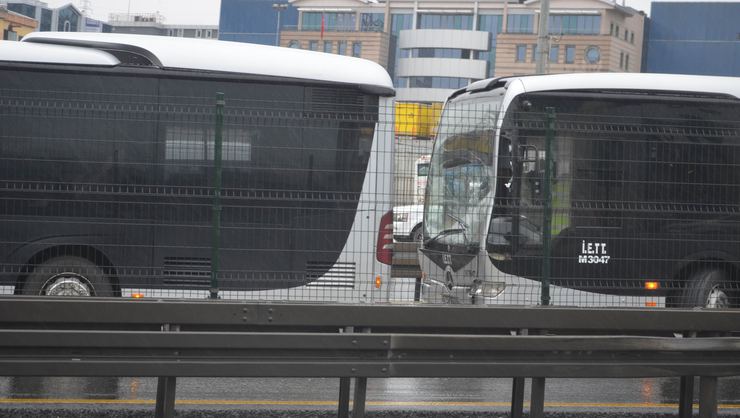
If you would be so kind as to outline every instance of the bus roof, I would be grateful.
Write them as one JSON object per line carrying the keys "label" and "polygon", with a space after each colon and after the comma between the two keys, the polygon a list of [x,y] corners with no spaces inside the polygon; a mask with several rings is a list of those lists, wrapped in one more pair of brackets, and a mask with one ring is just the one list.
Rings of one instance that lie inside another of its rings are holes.
{"label": "bus roof", "polygon": [[728,95],[740,99],[740,78],[736,77],[705,76],[645,73],[569,73],[567,74],[539,75],[490,79],[478,81],[454,93],[451,98],[466,92],[484,91],[513,82],[520,82],[524,92],[569,91],[582,90],[620,90],[680,92],[690,94],[717,94]]}
{"label": "bus roof", "polygon": [[[124,57],[135,57],[137,66],[143,61],[148,65],[166,69],[192,70],[266,76],[347,84],[361,85],[384,95],[394,95],[392,82],[386,70],[376,62],[352,57],[302,50],[236,42],[159,36],[97,33],[65,32],[35,32],[25,36],[22,42],[31,47],[30,43],[39,44],[65,45],[64,49],[45,51],[44,62],[57,63],[65,62],[58,54],[76,54],[77,63],[83,65],[100,65],[101,57],[84,57],[78,49],[85,48],[103,51],[120,60]],[[13,61],[22,61],[24,55],[17,50],[5,52],[0,49],[0,60]],[[41,62],[37,58],[29,62]]]}

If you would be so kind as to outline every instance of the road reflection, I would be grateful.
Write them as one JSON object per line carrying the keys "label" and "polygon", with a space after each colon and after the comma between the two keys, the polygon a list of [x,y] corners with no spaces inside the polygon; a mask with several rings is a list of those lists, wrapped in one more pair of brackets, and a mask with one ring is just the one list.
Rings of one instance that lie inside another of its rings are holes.
{"label": "road reflection", "polygon": [[[178,378],[177,383],[177,399],[210,400],[337,401],[338,379],[292,379]],[[0,377],[0,399],[146,400],[156,399],[157,378],[21,377]],[[509,402],[511,395],[511,379],[496,379],[393,378],[389,379],[368,379],[368,400],[379,402]],[[674,404],[678,402],[680,382],[678,378],[660,379],[548,379],[546,383],[546,401],[568,403],[623,403]],[[718,392],[720,404],[740,404],[740,377],[719,378]],[[695,381],[695,400],[698,401],[699,381],[698,377]],[[528,380],[525,394],[528,399],[530,391]]]}

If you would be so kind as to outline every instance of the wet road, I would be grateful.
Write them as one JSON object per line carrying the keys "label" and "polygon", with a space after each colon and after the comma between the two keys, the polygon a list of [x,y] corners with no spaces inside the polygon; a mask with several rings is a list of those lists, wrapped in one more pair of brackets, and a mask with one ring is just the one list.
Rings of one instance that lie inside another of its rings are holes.
{"label": "wet road", "polygon": [[[335,410],[338,391],[338,379],[226,379],[180,378],[177,382],[177,409],[204,410],[221,409],[318,410],[328,411]],[[145,408],[151,410],[156,394],[156,378],[25,378],[3,377],[0,381],[0,415],[11,410],[60,407],[65,408],[83,407],[98,410],[129,408]],[[512,382],[508,379],[394,379],[369,379],[367,397],[369,411],[415,410],[420,411],[508,411]],[[546,388],[546,410],[566,412],[620,413],[676,413],[678,397],[678,379],[549,379]],[[740,378],[720,378],[719,396],[720,414],[740,416]]]}

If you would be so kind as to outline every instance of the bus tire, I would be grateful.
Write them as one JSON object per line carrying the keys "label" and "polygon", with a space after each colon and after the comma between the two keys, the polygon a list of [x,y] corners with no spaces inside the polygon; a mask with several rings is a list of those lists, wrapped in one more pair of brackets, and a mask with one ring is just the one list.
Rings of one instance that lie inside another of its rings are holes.
{"label": "bus tire", "polygon": [[728,308],[735,304],[732,299],[732,289],[730,280],[726,272],[717,268],[707,268],[698,270],[690,275],[687,283],[681,295],[679,305],[687,307],[722,308]]}
{"label": "bus tire", "polygon": [[80,296],[113,296],[113,287],[101,268],[85,258],[70,256],[63,256],[49,259],[34,267],[33,271],[29,274],[24,284],[22,293],[28,295]]}
{"label": "bus tire", "polygon": [[418,224],[412,231],[410,235],[410,237],[411,241],[416,242],[421,242],[423,238],[423,228],[421,224]]}

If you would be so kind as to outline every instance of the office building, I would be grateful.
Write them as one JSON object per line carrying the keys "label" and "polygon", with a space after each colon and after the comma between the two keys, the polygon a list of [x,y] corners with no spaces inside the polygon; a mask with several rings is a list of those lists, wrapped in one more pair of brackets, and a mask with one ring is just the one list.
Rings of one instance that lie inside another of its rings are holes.
{"label": "office building", "polygon": [[2,40],[6,40],[17,41],[27,34],[36,30],[38,26],[38,21],[18,13],[8,10],[5,5],[0,5],[0,29],[2,32]]}
{"label": "office building", "polygon": [[740,2],[726,3],[694,2],[653,2],[651,9],[650,35],[647,48],[647,72],[731,76],[740,76]]}

